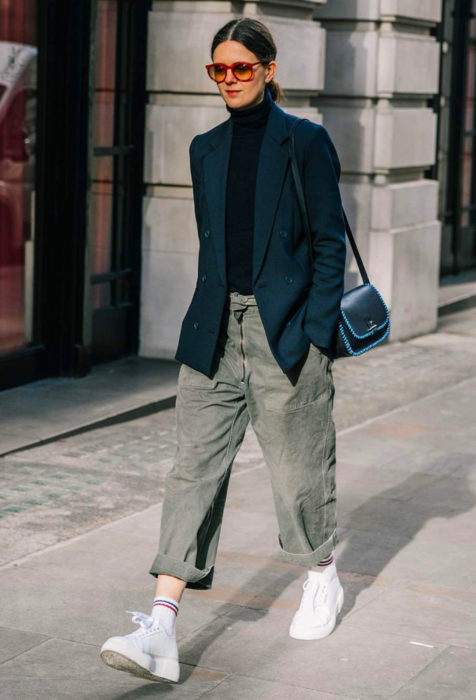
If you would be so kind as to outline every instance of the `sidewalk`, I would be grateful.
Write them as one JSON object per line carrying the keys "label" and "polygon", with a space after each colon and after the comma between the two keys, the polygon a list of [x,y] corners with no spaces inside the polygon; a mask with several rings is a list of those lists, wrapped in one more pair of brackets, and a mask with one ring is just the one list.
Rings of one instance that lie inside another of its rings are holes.
{"label": "sidewalk", "polygon": [[[476,686],[476,506],[476,308],[440,318],[439,332],[378,348],[357,360],[338,360],[334,363],[339,535],[337,561],[346,596],[341,622],[330,638],[312,643],[290,639],[287,627],[300,598],[305,569],[281,562],[269,479],[254,435],[250,429],[235,463],[229,489],[213,588],[209,591],[185,591],[177,624],[181,671],[180,682],[172,686],[146,682],[103,666],[97,652],[107,636],[133,631],[126,609],[150,612],[154,583],[147,571],[156,549],[161,508],[154,493],[148,495],[151,505],[124,517],[117,513],[126,492],[109,490],[107,478],[116,463],[106,463],[102,497],[110,500],[109,522],[98,527],[90,520],[78,524],[75,536],[0,567],[2,602],[0,658],[0,699],[86,698],[102,699],[160,696],[215,700],[280,699],[313,700],[378,699],[413,700],[472,700]],[[46,446],[4,458],[7,476],[25,458],[36,464]],[[136,433],[151,426],[151,416],[134,421]],[[47,503],[44,519],[38,521],[38,529],[49,530]],[[108,427],[97,432],[107,436]]]}
{"label": "sidewalk", "polygon": [[94,366],[85,378],[48,378],[0,392],[0,457],[20,449],[50,442],[59,438],[77,434],[94,427],[102,427],[158,411],[175,403],[175,389],[179,366],[175,361],[147,359],[134,356]]}

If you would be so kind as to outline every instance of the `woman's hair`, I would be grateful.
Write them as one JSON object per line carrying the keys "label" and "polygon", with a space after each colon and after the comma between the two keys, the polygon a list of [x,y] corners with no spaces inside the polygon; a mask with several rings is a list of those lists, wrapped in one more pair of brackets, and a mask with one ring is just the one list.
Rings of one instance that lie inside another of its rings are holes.
{"label": "woman's hair", "polygon": [[[224,41],[231,40],[242,43],[247,49],[255,54],[259,60],[265,63],[275,60],[277,52],[276,45],[268,28],[261,21],[248,17],[244,17],[229,21],[216,32],[211,45],[211,57],[212,61],[215,48]],[[273,78],[267,85],[275,102],[280,102],[284,94],[283,90],[277,81]]]}

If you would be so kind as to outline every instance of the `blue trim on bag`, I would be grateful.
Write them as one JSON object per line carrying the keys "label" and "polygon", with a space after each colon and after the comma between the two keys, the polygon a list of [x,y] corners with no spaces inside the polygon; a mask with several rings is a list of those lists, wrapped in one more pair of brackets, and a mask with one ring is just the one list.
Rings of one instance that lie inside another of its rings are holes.
{"label": "blue trim on bag", "polygon": [[350,343],[344,332],[343,326],[339,320],[339,327],[340,333],[346,348],[349,354],[357,356],[369,350],[383,341],[388,336],[390,329],[390,319],[388,322],[388,327],[384,335],[373,343],[358,351],[354,351],[350,345]]}
{"label": "blue trim on bag", "polygon": [[353,336],[359,339],[362,339],[374,334],[376,330],[380,330],[388,323],[390,319],[390,315],[387,307],[380,293],[372,283],[365,283],[364,287],[365,286],[369,286],[373,288],[377,293],[385,309],[386,313],[386,319],[381,325],[376,327],[370,331],[362,335],[357,334],[353,329],[344,311],[341,308],[341,313],[347,325]]}
{"label": "blue trim on bag", "polygon": [[388,326],[386,331],[383,336],[379,338],[373,343],[358,351],[354,351],[350,344],[350,342],[346,335],[342,322],[339,320],[339,332],[349,355],[353,355],[356,356],[364,353],[385,340],[389,333],[391,327],[389,310],[379,291],[370,283],[364,283],[367,285],[373,287],[381,300],[386,312],[386,320],[381,325],[362,335],[356,334],[352,328],[343,310],[341,308],[341,313],[345,321],[353,336],[359,339],[365,338],[375,334],[375,331],[381,329],[386,325]]}

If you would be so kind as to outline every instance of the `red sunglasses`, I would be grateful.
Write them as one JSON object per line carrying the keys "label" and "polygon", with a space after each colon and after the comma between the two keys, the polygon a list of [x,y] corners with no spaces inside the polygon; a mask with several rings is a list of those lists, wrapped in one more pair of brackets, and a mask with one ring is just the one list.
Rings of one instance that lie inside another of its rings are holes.
{"label": "red sunglasses", "polygon": [[224,82],[228,68],[230,68],[235,78],[240,81],[248,81],[252,79],[254,75],[253,67],[258,64],[262,64],[262,61],[258,61],[254,63],[245,62],[241,61],[242,62],[236,62],[231,65],[227,65],[222,63],[212,63],[205,66],[206,69],[210,78],[216,82]]}

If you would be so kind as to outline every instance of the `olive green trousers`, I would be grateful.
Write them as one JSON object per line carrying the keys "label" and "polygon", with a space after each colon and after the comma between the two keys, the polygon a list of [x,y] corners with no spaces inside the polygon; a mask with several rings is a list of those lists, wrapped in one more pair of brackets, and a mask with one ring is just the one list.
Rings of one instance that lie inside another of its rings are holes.
{"label": "olive green trousers", "polygon": [[312,344],[300,362],[287,373],[282,372],[270,350],[254,296],[231,292],[220,331],[216,369],[211,378],[185,364],[180,366],[176,403],[177,448],[173,465],[166,477],[158,550],[149,572],[156,577],[160,572],[186,580],[188,588],[211,589],[224,508],[232,465],[250,421],[259,442],[270,477],[279,531],[278,536],[280,555],[285,561],[305,566],[312,566],[329,555],[337,543],[335,471],[336,453],[333,414],[334,386],[332,374],[333,360]]}

